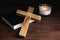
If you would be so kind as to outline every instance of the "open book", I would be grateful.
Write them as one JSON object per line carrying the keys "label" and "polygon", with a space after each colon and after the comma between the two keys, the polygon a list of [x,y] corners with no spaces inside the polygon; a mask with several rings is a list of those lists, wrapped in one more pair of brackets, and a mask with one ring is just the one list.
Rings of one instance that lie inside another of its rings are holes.
{"label": "open book", "polygon": [[[23,23],[25,17],[16,15],[16,13],[11,13],[13,14],[8,14],[4,16],[2,16],[2,20],[6,23],[14,30],[19,28],[22,27],[22,23]],[[34,20],[31,20],[30,23],[34,22]]]}

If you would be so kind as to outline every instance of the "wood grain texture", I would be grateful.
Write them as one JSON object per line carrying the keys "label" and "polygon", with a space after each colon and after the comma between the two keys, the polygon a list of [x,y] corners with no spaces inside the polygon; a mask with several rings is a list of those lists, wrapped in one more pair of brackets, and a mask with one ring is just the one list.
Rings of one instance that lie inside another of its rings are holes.
{"label": "wood grain texture", "polygon": [[26,16],[24,20],[23,25],[19,33],[20,36],[26,37],[29,26],[29,25],[31,18],[31,17]]}

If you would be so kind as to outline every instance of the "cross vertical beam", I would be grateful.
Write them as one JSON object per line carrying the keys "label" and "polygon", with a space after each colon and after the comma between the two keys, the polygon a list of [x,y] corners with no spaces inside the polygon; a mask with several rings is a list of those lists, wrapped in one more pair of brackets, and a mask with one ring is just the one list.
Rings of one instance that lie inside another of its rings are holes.
{"label": "cross vertical beam", "polygon": [[[24,20],[23,25],[19,33],[19,35],[26,37],[27,32],[29,27],[29,22],[30,24],[31,17],[27,16],[26,16]],[[34,9],[33,7],[29,7],[28,12],[32,13]]]}

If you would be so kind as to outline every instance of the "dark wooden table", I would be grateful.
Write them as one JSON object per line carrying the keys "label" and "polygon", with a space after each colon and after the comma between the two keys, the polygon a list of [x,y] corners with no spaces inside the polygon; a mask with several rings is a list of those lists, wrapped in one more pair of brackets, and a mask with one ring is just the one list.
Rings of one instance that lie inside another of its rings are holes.
{"label": "dark wooden table", "polygon": [[59,12],[53,12],[51,15],[47,16],[42,16],[42,20],[40,22],[36,22],[31,24],[30,25],[28,32],[27,37],[22,39],[23,38],[19,37],[16,35],[18,31],[16,29],[15,31],[13,30],[1,20],[0,23],[0,40],[60,40],[60,16]]}

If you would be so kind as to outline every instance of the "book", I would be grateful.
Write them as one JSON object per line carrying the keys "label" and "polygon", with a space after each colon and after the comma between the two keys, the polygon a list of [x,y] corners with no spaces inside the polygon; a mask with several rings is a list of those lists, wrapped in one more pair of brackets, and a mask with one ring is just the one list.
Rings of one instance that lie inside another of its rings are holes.
{"label": "book", "polygon": [[[11,13],[13,14],[8,14],[4,16],[2,16],[2,20],[6,23],[14,30],[18,29],[18,28],[22,27],[22,24],[24,20],[25,16],[19,16],[15,14],[17,13]],[[34,22],[34,20],[31,20],[30,23]]]}

